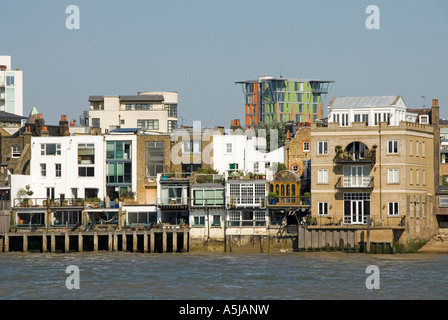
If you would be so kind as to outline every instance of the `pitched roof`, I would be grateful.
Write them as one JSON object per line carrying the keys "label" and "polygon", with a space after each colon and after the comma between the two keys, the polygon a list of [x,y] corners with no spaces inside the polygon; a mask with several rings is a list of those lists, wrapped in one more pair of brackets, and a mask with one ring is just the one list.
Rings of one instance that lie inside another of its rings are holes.
{"label": "pitched roof", "polygon": [[334,97],[328,105],[328,107],[335,108],[339,108],[362,107],[385,107],[394,106],[401,97],[401,94],[396,96],[382,96],[360,97]]}

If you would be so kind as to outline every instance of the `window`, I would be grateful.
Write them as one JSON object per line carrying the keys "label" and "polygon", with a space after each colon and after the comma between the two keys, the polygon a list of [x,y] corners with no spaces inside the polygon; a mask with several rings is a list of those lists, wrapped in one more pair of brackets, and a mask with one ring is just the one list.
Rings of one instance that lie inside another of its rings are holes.
{"label": "window", "polygon": [[318,215],[328,215],[328,202],[319,202],[318,205]]}
{"label": "window", "polygon": [[205,226],[205,216],[203,215],[197,215],[193,216],[193,226],[201,226],[201,227]]}
{"label": "window", "polygon": [[14,76],[6,76],[6,82],[7,86],[14,86]]}
{"label": "window", "polygon": [[388,169],[388,183],[399,183],[399,169]]}
{"label": "window", "polygon": [[318,183],[328,183],[328,170],[326,169],[319,169],[318,172]]}
{"label": "window", "polygon": [[61,144],[41,144],[41,155],[61,155]]}
{"label": "window", "polygon": [[238,163],[230,163],[229,166],[229,170],[238,170]]}
{"label": "window", "polygon": [[227,143],[226,146],[226,152],[228,153],[232,153],[232,143]]}
{"label": "window", "polygon": [[95,162],[95,151],[94,144],[89,144],[83,143],[85,144],[78,144],[78,176],[83,177],[89,177],[94,176],[94,166],[93,166]]}
{"label": "window", "polygon": [[46,165],[45,163],[41,163],[40,165],[40,169],[41,175],[42,177],[46,177]]}
{"label": "window", "polygon": [[132,158],[132,145],[130,141],[108,141],[106,147],[106,156],[107,160],[119,159],[128,160]]}
{"label": "window", "polygon": [[397,154],[398,152],[398,141],[396,140],[389,140],[388,143],[388,153],[391,154]]}
{"label": "window", "polygon": [[439,206],[442,207],[448,207],[448,196],[441,196],[443,195],[439,196]]}
{"label": "window", "polygon": [[107,163],[107,178],[106,182],[109,184],[122,184],[124,183],[129,184],[133,181],[131,181],[132,175],[132,163],[130,162],[126,162],[120,161],[118,162],[111,162]]}
{"label": "window", "polygon": [[293,165],[292,168],[293,173],[294,172],[298,172],[299,168],[298,165]]}
{"label": "window", "polygon": [[177,117],[177,105],[175,104],[169,105],[171,104],[166,104],[165,106],[165,110],[169,111],[168,112],[168,117]]}
{"label": "window", "polygon": [[389,202],[388,205],[388,215],[393,216],[397,216],[399,215],[399,211],[398,209],[399,207],[399,203],[397,202]]}
{"label": "window", "polygon": [[230,184],[230,196],[232,204],[243,204],[247,205],[249,204],[253,205],[260,204],[265,198],[265,185],[260,183],[255,183],[257,184],[251,183],[237,183],[235,184]]}
{"label": "window", "polygon": [[100,118],[92,118],[92,124],[91,122],[92,127],[100,128]]}
{"label": "window", "polygon": [[169,133],[173,131],[177,128],[177,121],[175,120],[168,120],[168,131]]}
{"label": "window", "polygon": [[219,215],[213,215],[212,220],[212,226],[216,227],[220,227],[221,225],[221,216]]}
{"label": "window", "polygon": [[165,156],[164,147],[164,142],[146,142],[146,177],[155,177],[159,173],[163,173],[164,169]]}
{"label": "window", "polygon": [[55,164],[55,176],[57,177],[61,177],[61,164]]}
{"label": "window", "polygon": [[258,173],[259,171],[259,162],[254,162],[254,173]]}
{"label": "window", "polygon": [[310,142],[303,142],[303,152],[309,152],[310,150]]}
{"label": "window", "polygon": [[151,119],[145,120],[139,119],[141,120],[137,120],[137,127],[140,128],[150,130],[158,130],[159,128],[159,120],[155,119]]}
{"label": "window", "polygon": [[421,115],[418,117],[420,118],[419,121],[421,124],[429,124],[429,116],[427,115]]}
{"label": "window", "polygon": [[21,156],[21,147],[17,146],[13,146],[12,149],[12,156],[13,158],[17,158]]}
{"label": "window", "polygon": [[224,190],[222,189],[202,189],[198,190],[194,190],[193,193],[194,201],[194,205],[200,205],[198,206],[209,205],[223,205],[224,203]]}
{"label": "window", "polygon": [[269,169],[271,165],[270,162],[271,161],[266,161],[265,164],[265,169]]}
{"label": "window", "polygon": [[328,142],[326,141],[319,141],[318,144],[318,154],[324,155],[328,154]]}
{"label": "window", "polygon": [[199,140],[183,140],[182,143],[182,153],[185,154],[189,154],[191,153],[196,154],[201,153],[201,141]]}

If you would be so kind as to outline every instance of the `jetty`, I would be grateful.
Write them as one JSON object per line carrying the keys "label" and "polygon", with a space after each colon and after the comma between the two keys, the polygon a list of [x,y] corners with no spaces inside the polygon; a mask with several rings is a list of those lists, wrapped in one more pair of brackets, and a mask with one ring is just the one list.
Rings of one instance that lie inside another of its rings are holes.
{"label": "jetty", "polygon": [[73,231],[35,232],[3,233],[0,237],[0,252],[11,252],[15,251],[28,252],[57,252],[61,253],[91,251],[91,252],[106,251],[141,252],[146,253],[189,252],[189,232],[188,228],[154,228],[149,230],[100,231]]}

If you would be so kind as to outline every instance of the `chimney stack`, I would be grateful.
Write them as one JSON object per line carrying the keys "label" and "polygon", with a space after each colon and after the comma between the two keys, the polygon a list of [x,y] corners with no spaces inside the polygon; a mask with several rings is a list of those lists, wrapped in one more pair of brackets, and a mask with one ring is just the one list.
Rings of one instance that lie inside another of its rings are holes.
{"label": "chimney stack", "polygon": [[42,131],[42,127],[43,127],[45,122],[43,118],[43,114],[42,113],[38,113],[35,122],[35,128],[36,134],[37,136],[41,136]]}
{"label": "chimney stack", "polygon": [[65,136],[69,135],[69,131],[68,122],[66,116],[67,115],[61,115],[61,120],[59,122],[59,135],[61,136]]}

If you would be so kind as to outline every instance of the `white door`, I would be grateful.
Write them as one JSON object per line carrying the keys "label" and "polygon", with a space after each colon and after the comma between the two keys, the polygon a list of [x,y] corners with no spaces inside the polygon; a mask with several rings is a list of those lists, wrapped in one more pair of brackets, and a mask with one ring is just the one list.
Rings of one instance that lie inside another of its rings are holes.
{"label": "white door", "polygon": [[359,224],[363,223],[364,217],[364,209],[363,200],[352,200],[351,203],[351,210],[352,224]]}

